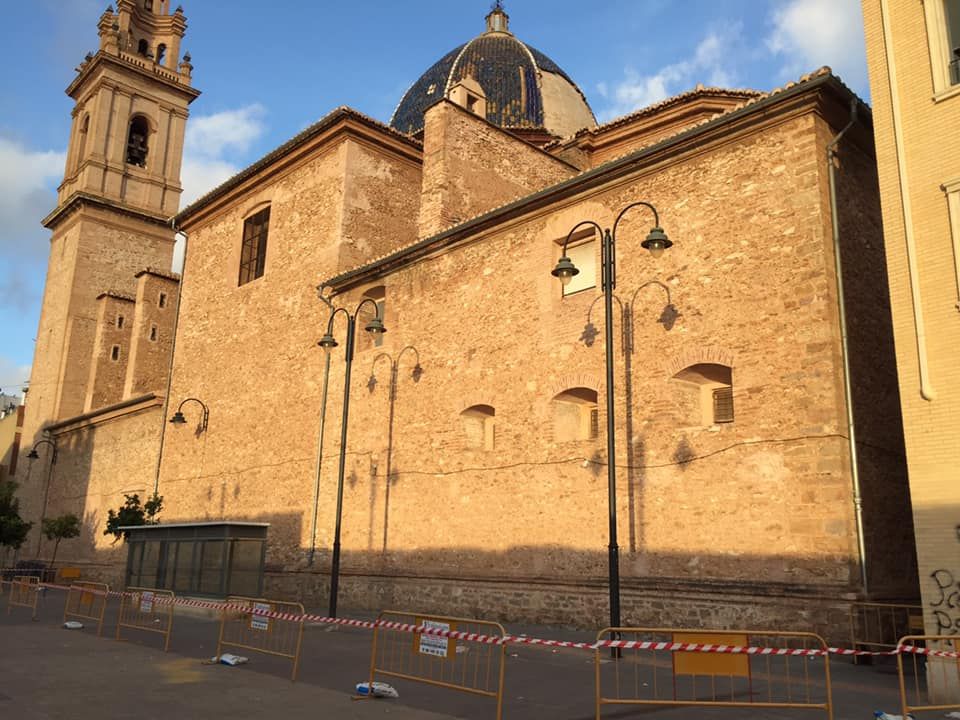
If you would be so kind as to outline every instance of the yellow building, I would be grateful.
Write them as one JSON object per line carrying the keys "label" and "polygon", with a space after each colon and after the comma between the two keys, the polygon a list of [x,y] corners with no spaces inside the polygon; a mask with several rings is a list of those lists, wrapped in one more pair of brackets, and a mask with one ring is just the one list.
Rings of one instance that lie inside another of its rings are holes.
{"label": "yellow building", "polygon": [[960,0],[864,0],[863,5],[876,137],[876,147],[905,438],[926,631],[931,634],[955,635],[960,631],[960,481],[957,470],[960,453],[960,193],[960,7]]}

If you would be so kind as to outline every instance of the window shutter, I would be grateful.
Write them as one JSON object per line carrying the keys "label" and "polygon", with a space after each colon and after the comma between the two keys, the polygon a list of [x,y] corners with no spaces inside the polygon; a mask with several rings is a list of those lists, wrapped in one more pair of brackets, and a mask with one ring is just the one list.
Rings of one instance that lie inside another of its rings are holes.
{"label": "window shutter", "polygon": [[733,394],[732,387],[727,386],[718,388],[713,391],[713,409],[714,423],[729,423],[734,421],[734,415]]}
{"label": "window shutter", "polygon": [[589,439],[596,439],[599,434],[599,412],[597,408],[592,408],[590,411],[590,432]]}

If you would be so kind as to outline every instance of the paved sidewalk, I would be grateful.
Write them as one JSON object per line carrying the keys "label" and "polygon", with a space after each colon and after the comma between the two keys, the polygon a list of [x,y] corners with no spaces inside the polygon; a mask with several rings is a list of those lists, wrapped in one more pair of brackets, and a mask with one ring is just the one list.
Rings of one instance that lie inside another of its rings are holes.
{"label": "paved sidewalk", "polygon": [[[276,718],[291,720],[302,718],[362,719],[382,717],[431,720],[486,720],[494,718],[493,700],[400,680],[389,680],[400,692],[399,700],[351,700],[352,689],[367,676],[372,633],[361,629],[308,626],[305,631],[299,681],[289,682],[290,661],[244,651],[251,663],[240,667],[201,664],[215,654],[219,624],[209,618],[177,613],[170,653],[163,654],[161,636],[124,630],[125,642],[115,641],[116,600],[109,607],[103,637],[98,638],[90,627],[78,632],[60,628],[64,592],[47,592],[37,621],[31,623],[27,609],[15,608],[11,616],[6,615],[6,596],[0,602],[0,718],[95,720],[169,718]],[[590,720],[593,716],[593,657],[590,652],[519,646],[508,647],[504,716],[506,720]],[[895,666],[856,667],[843,658],[831,661],[837,720],[868,720],[876,709],[896,712],[898,697]],[[669,720],[712,718],[771,720],[824,717],[823,713],[806,710],[715,709],[631,709],[623,706],[605,709],[604,718],[662,718]],[[539,637],[591,641],[595,633],[537,626],[509,626],[509,632]],[[347,613],[349,617],[371,618],[369,613]]]}

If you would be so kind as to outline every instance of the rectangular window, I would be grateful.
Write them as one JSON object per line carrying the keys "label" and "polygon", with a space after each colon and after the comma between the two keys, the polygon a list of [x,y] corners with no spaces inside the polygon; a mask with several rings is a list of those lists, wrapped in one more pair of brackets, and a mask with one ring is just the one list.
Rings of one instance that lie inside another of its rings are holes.
{"label": "rectangular window", "polygon": [[727,386],[713,389],[713,419],[714,423],[729,423],[734,421],[734,415],[733,394],[732,387]]}
{"label": "rectangular window", "polygon": [[563,289],[563,295],[565,296],[596,287],[596,275],[597,271],[596,254],[596,244],[594,240],[590,240],[574,245],[567,245],[567,255],[579,271]]}
{"label": "rectangular window", "polygon": [[118,329],[122,329],[124,325],[124,316],[122,315],[117,315],[116,320],[116,326]]}
{"label": "rectangular window", "polygon": [[264,272],[270,214],[270,208],[268,207],[246,219],[244,223],[238,285],[242,285],[263,276]]}
{"label": "rectangular window", "polygon": [[153,325],[150,330],[150,341],[156,342],[157,340],[158,333],[157,326]]}
{"label": "rectangular window", "polygon": [[933,82],[935,96],[960,87],[960,0],[924,0],[923,7],[925,18]]}
{"label": "rectangular window", "polygon": [[118,361],[120,356],[120,345],[113,345],[111,351],[111,359],[114,361]]}
{"label": "rectangular window", "polygon": [[165,308],[167,298],[166,293],[159,293],[158,304],[159,308]]}
{"label": "rectangular window", "polygon": [[944,0],[946,20],[948,47],[950,57],[949,68],[949,80],[951,85],[960,85],[960,0]]}

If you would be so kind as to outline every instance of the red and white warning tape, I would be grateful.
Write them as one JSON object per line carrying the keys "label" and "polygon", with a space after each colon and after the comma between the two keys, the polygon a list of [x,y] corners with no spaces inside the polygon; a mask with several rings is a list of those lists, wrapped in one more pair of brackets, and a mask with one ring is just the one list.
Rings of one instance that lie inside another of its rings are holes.
{"label": "red and white warning tape", "polygon": [[[721,644],[623,640],[619,639],[599,640],[591,643],[553,640],[511,635],[487,635],[384,620],[366,621],[347,618],[333,618],[324,616],[279,612],[245,605],[176,597],[172,600],[175,605],[222,611],[226,610],[291,622],[337,625],[367,629],[381,629],[450,638],[483,644],[527,645],[586,650],[613,648],[651,651],[712,653],[719,654],[743,654],[759,656],[820,656],[829,655],[852,656],[891,656],[903,653],[948,658],[960,658],[960,652],[939,650],[909,645],[901,645],[889,651],[870,651],[831,647],[823,648],[781,648],[725,645]],[[111,597],[133,596],[138,593],[114,591],[104,592],[95,588],[44,583],[38,583],[35,588],[68,591],[73,587],[82,587],[84,592]],[[155,605],[165,604],[168,598],[156,595],[153,601]]]}

